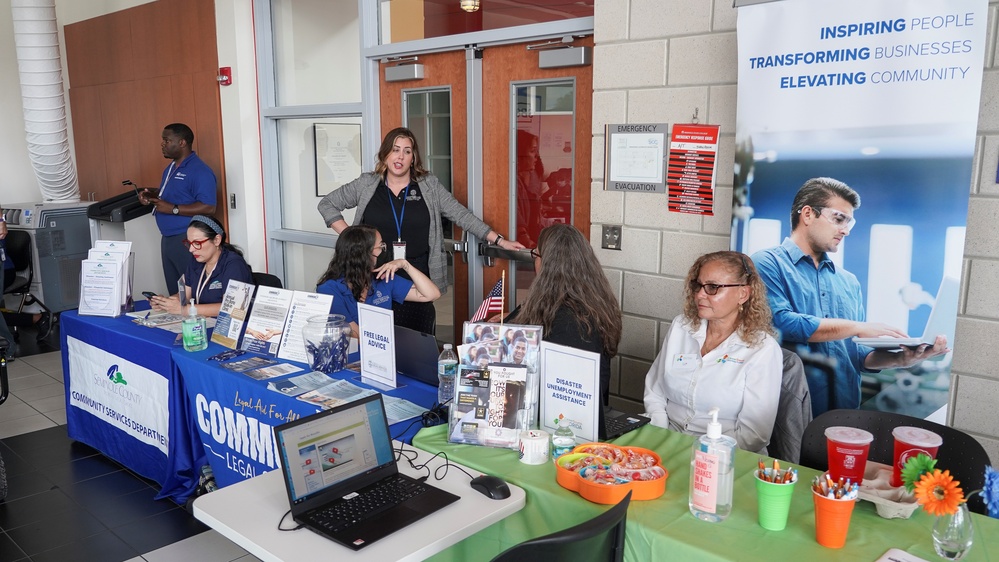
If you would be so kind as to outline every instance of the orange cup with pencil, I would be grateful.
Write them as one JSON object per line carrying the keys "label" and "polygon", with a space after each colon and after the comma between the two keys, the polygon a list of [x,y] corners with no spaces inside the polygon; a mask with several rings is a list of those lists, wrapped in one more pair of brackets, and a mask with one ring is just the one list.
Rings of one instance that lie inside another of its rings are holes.
{"label": "orange cup with pencil", "polygon": [[797,471],[789,467],[782,469],[778,460],[773,460],[772,467],[768,468],[761,457],[759,461],[759,468],[754,473],[755,477],[758,503],[758,517],[760,526],[767,530],[780,531],[786,527],[794,486],[797,480]]}
{"label": "orange cup with pencil", "polygon": [[841,478],[834,481],[829,474],[829,472],[815,478],[812,483],[812,488],[815,513],[816,541],[827,548],[842,548],[845,543],[853,510],[857,501],[859,490],[859,484],[848,482]]}

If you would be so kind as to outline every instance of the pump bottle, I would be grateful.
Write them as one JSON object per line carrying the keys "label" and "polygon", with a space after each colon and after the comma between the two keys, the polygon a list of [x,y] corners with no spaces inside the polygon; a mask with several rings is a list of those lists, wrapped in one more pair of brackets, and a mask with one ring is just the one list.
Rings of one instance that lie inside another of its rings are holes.
{"label": "pump bottle", "polygon": [[718,410],[717,406],[710,410],[711,419],[707,427],[707,433],[695,441],[692,447],[690,473],[689,500],[689,508],[692,514],[699,519],[711,522],[721,522],[730,515],[732,508],[732,501],[734,474],[734,456],[737,443],[733,438],[722,434],[722,427],[718,420]]}
{"label": "pump bottle", "polygon": [[182,336],[184,348],[188,352],[200,351],[206,349],[208,344],[207,337],[207,323],[204,317],[197,315],[197,310],[192,299],[189,309],[189,315],[182,320]]}

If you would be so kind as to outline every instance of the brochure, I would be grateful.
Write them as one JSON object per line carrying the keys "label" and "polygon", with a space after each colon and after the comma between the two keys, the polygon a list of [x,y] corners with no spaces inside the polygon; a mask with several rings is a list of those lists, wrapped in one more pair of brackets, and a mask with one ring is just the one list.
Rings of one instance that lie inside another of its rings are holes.
{"label": "brochure", "polygon": [[220,363],[221,366],[227,369],[242,373],[254,369],[270,366],[276,364],[276,360],[264,357],[253,356],[242,359]]}
{"label": "brochure", "polygon": [[521,432],[530,428],[526,401],[527,387],[527,365],[491,364],[489,367],[490,375],[489,398],[487,410],[487,428],[485,434],[485,444],[490,446],[512,448],[518,448]]}
{"label": "brochure", "polygon": [[297,399],[305,402],[314,404],[323,409],[330,409],[337,406],[375,393],[375,390],[367,389],[357,386],[345,380],[336,380],[326,385],[298,396]]}
{"label": "brochure", "polygon": [[275,363],[277,364],[252,369],[244,372],[244,374],[257,380],[264,380],[297,372],[302,371],[302,368],[289,363]]}
{"label": "brochure", "polygon": [[216,326],[212,335],[211,341],[232,349],[237,347],[250,307],[255,286],[251,284],[234,280],[230,280],[227,286],[216,321]]}
{"label": "brochure", "polygon": [[293,291],[282,289],[260,286],[257,290],[241,344],[241,348],[253,352],[276,356],[293,296]]}
{"label": "brochure", "polygon": [[309,318],[316,316],[324,316],[329,315],[334,296],[330,295],[300,291],[294,291],[290,308],[283,329],[283,336],[280,343],[277,355],[279,358],[302,363],[308,363],[309,359],[306,352],[303,330]]}
{"label": "brochure", "polygon": [[321,372],[313,371],[312,372],[282,380],[269,382],[267,388],[288,396],[297,396],[304,393],[321,387],[335,380]]}
{"label": "brochure", "polygon": [[482,368],[465,365],[460,365],[454,395],[449,414],[449,441],[454,443],[477,444],[482,444],[483,434],[487,426],[486,415],[489,399],[489,387],[490,373],[488,368]]}

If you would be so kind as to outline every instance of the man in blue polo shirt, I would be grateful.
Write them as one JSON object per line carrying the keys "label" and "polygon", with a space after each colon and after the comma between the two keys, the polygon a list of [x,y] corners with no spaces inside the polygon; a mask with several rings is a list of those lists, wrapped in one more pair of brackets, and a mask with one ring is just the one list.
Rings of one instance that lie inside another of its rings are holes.
{"label": "man in blue polo shirt", "polygon": [[188,250],[183,244],[191,217],[197,215],[213,215],[216,208],[216,175],[193,151],[194,133],[186,124],[174,123],[166,126],[162,133],[161,149],[163,156],[171,161],[163,173],[160,187],[156,196],[144,191],[140,192],[140,203],[154,206],[154,216],[161,235],[161,256],[164,274],[169,294],[177,292],[177,281],[187,268],[191,259]]}
{"label": "man in blue polo shirt", "polygon": [[922,361],[949,351],[945,336],[938,336],[933,345],[906,347],[896,353],[859,345],[852,341],[852,337],[907,337],[902,330],[880,323],[867,322],[860,283],[852,273],[836,267],[827,254],[837,251],[842,240],[849,234],[855,223],[854,212],[860,205],[860,195],[843,182],[830,178],[814,178],[807,181],[796,194],[791,209],[791,235],[779,246],[756,252],[752,258],[766,287],[775,327],[780,331],[783,345],[793,350],[797,344],[836,361],[835,378],[832,389],[824,378],[807,378],[815,416],[830,408],[859,408],[860,402],[861,372],[875,372],[881,369],[910,367]]}

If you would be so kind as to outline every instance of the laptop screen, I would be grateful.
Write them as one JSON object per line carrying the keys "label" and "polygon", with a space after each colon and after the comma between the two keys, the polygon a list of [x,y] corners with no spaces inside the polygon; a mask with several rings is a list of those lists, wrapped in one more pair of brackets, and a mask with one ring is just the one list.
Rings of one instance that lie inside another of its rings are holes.
{"label": "laptop screen", "polygon": [[341,406],[314,414],[275,428],[275,437],[292,505],[302,503],[323,492],[356,476],[365,475],[395,462],[392,446],[381,394],[373,394]]}

